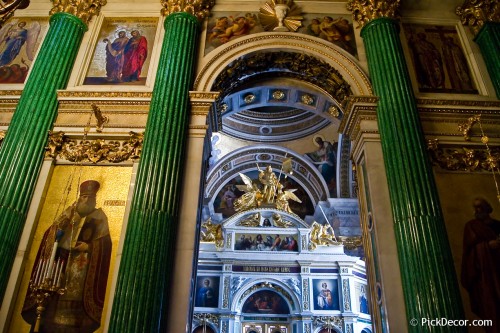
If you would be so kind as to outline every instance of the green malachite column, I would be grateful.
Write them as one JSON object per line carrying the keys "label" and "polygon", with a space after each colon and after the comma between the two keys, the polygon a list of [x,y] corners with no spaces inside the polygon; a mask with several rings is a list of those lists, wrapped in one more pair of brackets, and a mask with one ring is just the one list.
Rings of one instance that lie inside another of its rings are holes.
{"label": "green malachite column", "polygon": [[[433,318],[463,319],[463,312],[458,285],[431,166],[428,161],[425,143],[410,79],[399,36],[399,25],[396,21],[379,12],[371,16],[374,19],[362,21],[361,16],[366,17],[366,0],[361,4],[355,0],[351,0],[348,5],[357,20],[362,22],[364,26],[361,32],[365,47],[374,91],[379,98],[377,117],[390,195],[403,287],[409,332],[461,332],[460,327],[426,327],[410,325],[410,319]],[[369,0],[370,3],[386,2],[387,6],[373,6],[374,10],[385,9],[394,10],[400,1],[385,1]]]}
{"label": "green malachite column", "polygon": [[[57,114],[57,91],[66,87],[76,56],[84,34],[87,29],[86,22],[79,17],[62,12],[53,9],[49,29],[25,86],[0,150],[0,259],[0,300],[3,298],[13,264],[29,206],[34,190],[43,158],[49,131],[52,127]],[[89,13],[84,13],[84,17],[90,19]]]}
{"label": "green malachite column", "polygon": [[480,47],[481,52],[495,89],[497,98],[500,99],[500,23],[487,22],[479,32],[475,39],[475,40]]}
{"label": "green malachite column", "polygon": [[496,96],[500,99],[500,7],[497,0],[485,0],[481,1],[471,0],[465,0],[463,4],[456,9],[456,14],[461,18],[462,24],[470,26],[471,31],[475,36],[475,41],[479,46],[488,71],[496,92]]}
{"label": "green malachite column", "polygon": [[[166,332],[168,300],[172,286],[170,276],[173,265],[175,238],[179,216],[179,203],[182,181],[185,139],[187,134],[188,120],[189,91],[194,77],[194,68],[200,24],[197,18],[192,13],[179,12],[176,6],[176,11],[169,14],[164,22],[165,34],[146,129],[145,136],[131,208],[112,310],[109,332],[121,333],[130,332]],[[185,1],[180,4],[181,9],[189,1]],[[202,1],[192,2],[199,5]],[[169,0],[169,5],[176,1]]]}

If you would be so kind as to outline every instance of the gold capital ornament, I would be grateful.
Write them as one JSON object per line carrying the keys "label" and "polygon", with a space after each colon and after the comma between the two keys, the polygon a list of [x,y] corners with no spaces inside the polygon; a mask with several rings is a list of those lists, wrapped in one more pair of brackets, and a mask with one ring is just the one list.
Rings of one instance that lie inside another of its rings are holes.
{"label": "gold capital ornament", "polygon": [[52,15],[56,13],[62,12],[74,15],[80,19],[86,24],[88,24],[92,18],[94,16],[99,14],[102,6],[104,6],[107,2],[107,0],[53,0],[53,7],[49,14]]}
{"label": "gold capital ornament", "polygon": [[464,26],[468,25],[471,29],[474,35],[478,33],[484,25],[485,22],[500,22],[500,4],[498,0],[465,0],[462,6],[458,6],[456,9],[456,14],[460,17],[461,21]]}
{"label": "gold capital ornament", "polygon": [[353,13],[353,19],[359,24],[358,29],[363,27],[372,20],[384,17],[388,18],[397,19],[400,17],[399,12],[400,0],[348,0],[347,9]]}
{"label": "gold capital ornament", "polygon": [[215,5],[215,0],[161,0],[162,6],[165,8],[162,8],[161,13],[163,16],[167,16],[173,13],[180,12],[185,12],[190,14],[196,17],[199,21],[203,21],[210,13],[211,8]]}

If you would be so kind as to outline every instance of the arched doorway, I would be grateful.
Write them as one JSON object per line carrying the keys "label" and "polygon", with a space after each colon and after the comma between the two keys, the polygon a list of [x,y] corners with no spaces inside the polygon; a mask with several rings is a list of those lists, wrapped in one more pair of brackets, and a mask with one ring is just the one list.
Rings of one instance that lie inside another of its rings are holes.
{"label": "arched doorway", "polygon": [[[317,247],[309,245],[312,223],[330,226],[339,239],[332,243],[345,244],[355,241],[346,236],[361,235],[358,211],[349,161],[350,149],[349,142],[344,140],[339,130],[343,112],[342,103],[346,97],[355,93],[369,94],[370,90],[367,78],[351,59],[329,45],[332,53],[327,55],[319,47],[321,42],[301,37],[295,38],[304,42],[304,48],[290,45],[272,34],[262,34],[257,45],[253,36],[239,40],[240,45],[247,43],[244,55],[230,42],[226,49],[214,50],[215,54],[201,70],[195,84],[196,89],[221,92],[209,117],[211,140],[206,140],[206,176],[200,225],[201,239],[197,281],[209,277],[217,277],[219,291],[218,308],[211,311],[229,314],[238,290],[255,279],[255,273],[266,273],[269,281],[279,281],[288,285],[300,305],[291,312],[279,313],[270,308],[261,308],[247,295],[236,320],[219,319],[231,332],[290,332],[293,326],[302,331],[318,329],[321,325],[301,320],[303,311],[314,311],[319,316],[336,316],[340,318],[348,305],[350,311],[360,311],[350,298],[350,288],[367,283],[364,263],[356,263],[355,256],[361,252],[345,253],[361,247],[348,245],[328,246],[323,243],[320,251],[339,251],[353,266],[346,268],[324,262],[315,262],[310,269],[296,263],[297,257],[315,251]],[[304,193],[298,200],[290,200],[290,216],[279,210],[279,219],[289,222],[294,226],[271,223],[273,229],[266,229],[265,219],[273,220],[273,205],[259,205],[250,214],[235,208],[235,202],[252,190],[243,179],[259,185],[259,173],[270,166],[275,177],[283,182],[283,189],[295,193]],[[322,280],[336,287],[331,293],[339,306],[319,308],[315,301]],[[271,244],[278,240],[285,243],[292,240],[298,243],[296,252]],[[352,224],[353,218],[343,214],[350,214],[358,218],[357,234],[347,233],[346,221]],[[337,83],[316,80],[318,71],[335,75]],[[218,226],[220,238],[209,236],[212,225]],[[343,79],[349,67],[357,69],[348,75],[351,83]],[[343,279],[339,272],[351,274],[352,279]],[[337,67],[340,59],[349,65]],[[283,44],[283,49],[276,53],[277,44]],[[305,277],[300,275],[303,270],[312,273]],[[272,239],[269,245],[263,245],[266,238]],[[289,172],[285,171],[287,162],[291,164]],[[309,71],[317,73],[313,75],[303,74]],[[195,312],[207,310],[195,307]],[[303,68],[298,69],[297,64],[303,64]]]}

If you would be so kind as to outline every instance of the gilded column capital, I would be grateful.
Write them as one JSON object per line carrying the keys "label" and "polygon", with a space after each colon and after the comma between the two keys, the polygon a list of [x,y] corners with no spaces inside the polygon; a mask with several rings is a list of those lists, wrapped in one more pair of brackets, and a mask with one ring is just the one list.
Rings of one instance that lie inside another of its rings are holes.
{"label": "gilded column capital", "polygon": [[190,14],[196,17],[200,21],[204,20],[210,13],[211,8],[215,5],[215,0],[161,0],[162,6],[165,8],[162,8],[161,14],[165,16],[178,12],[185,12]]}
{"label": "gilded column capital", "polygon": [[398,11],[400,4],[400,0],[348,0],[347,5],[347,9],[353,13],[353,19],[358,23],[361,28],[363,27],[372,20],[385,17],[385,18],[398,19],[400,15]]}
{"label": "gilded column capital", "polygon": [[98,15],[101,9],[107,2],[107,0],[53,0],[53,7],[48,15],[52,15],[60,12],[67,13],[73,15],[82,20],[85,24],[89,23],[93,16]]}
{"label": "gilded column capital", "polygon": [[458,6],[456,9],[456,13],[460,18],[463,25],[468,25],[476,36],[486,22],[500,22],[500,3],[496,0],[465,0],[462,6]]}

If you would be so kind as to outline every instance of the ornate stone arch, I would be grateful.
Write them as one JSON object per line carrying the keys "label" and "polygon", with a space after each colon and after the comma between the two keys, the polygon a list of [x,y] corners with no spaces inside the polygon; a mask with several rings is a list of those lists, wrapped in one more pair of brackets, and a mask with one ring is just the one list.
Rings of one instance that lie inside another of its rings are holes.
{"label": "ornate stone arch", "polygon": [[289,287],[282,282],[274,279],[258,279],[256,280],[252,280],[247,283],[241,287],[240,291],[234,294],[232,303],[231,304],[231,311],[241,312],[245,301],[254,293],[263,290],[267,290],[272,291],[280,295],[285,299],[290,310],[290,314],[301,311],[300,300],[293,292]]}
{"label": "ornate stone arch", "polygon": [[216,79],[227,66],[240,57],[260,51],[269,52],[275,52],[282,51],[300,53],[304,53],[325,62],[338,71],[342,78],[350,85],[353,95],[372,95],[372,89],[368,76],[358,63],[356,59],[340,48],[318,38],[302,34],[288,33],[275,33],[265,32],[251,35],[234,40],[220,46],[205,56],[199,65],[200,69],[195,80],[194,86],[194,90],[201,91],[211,91]]}

